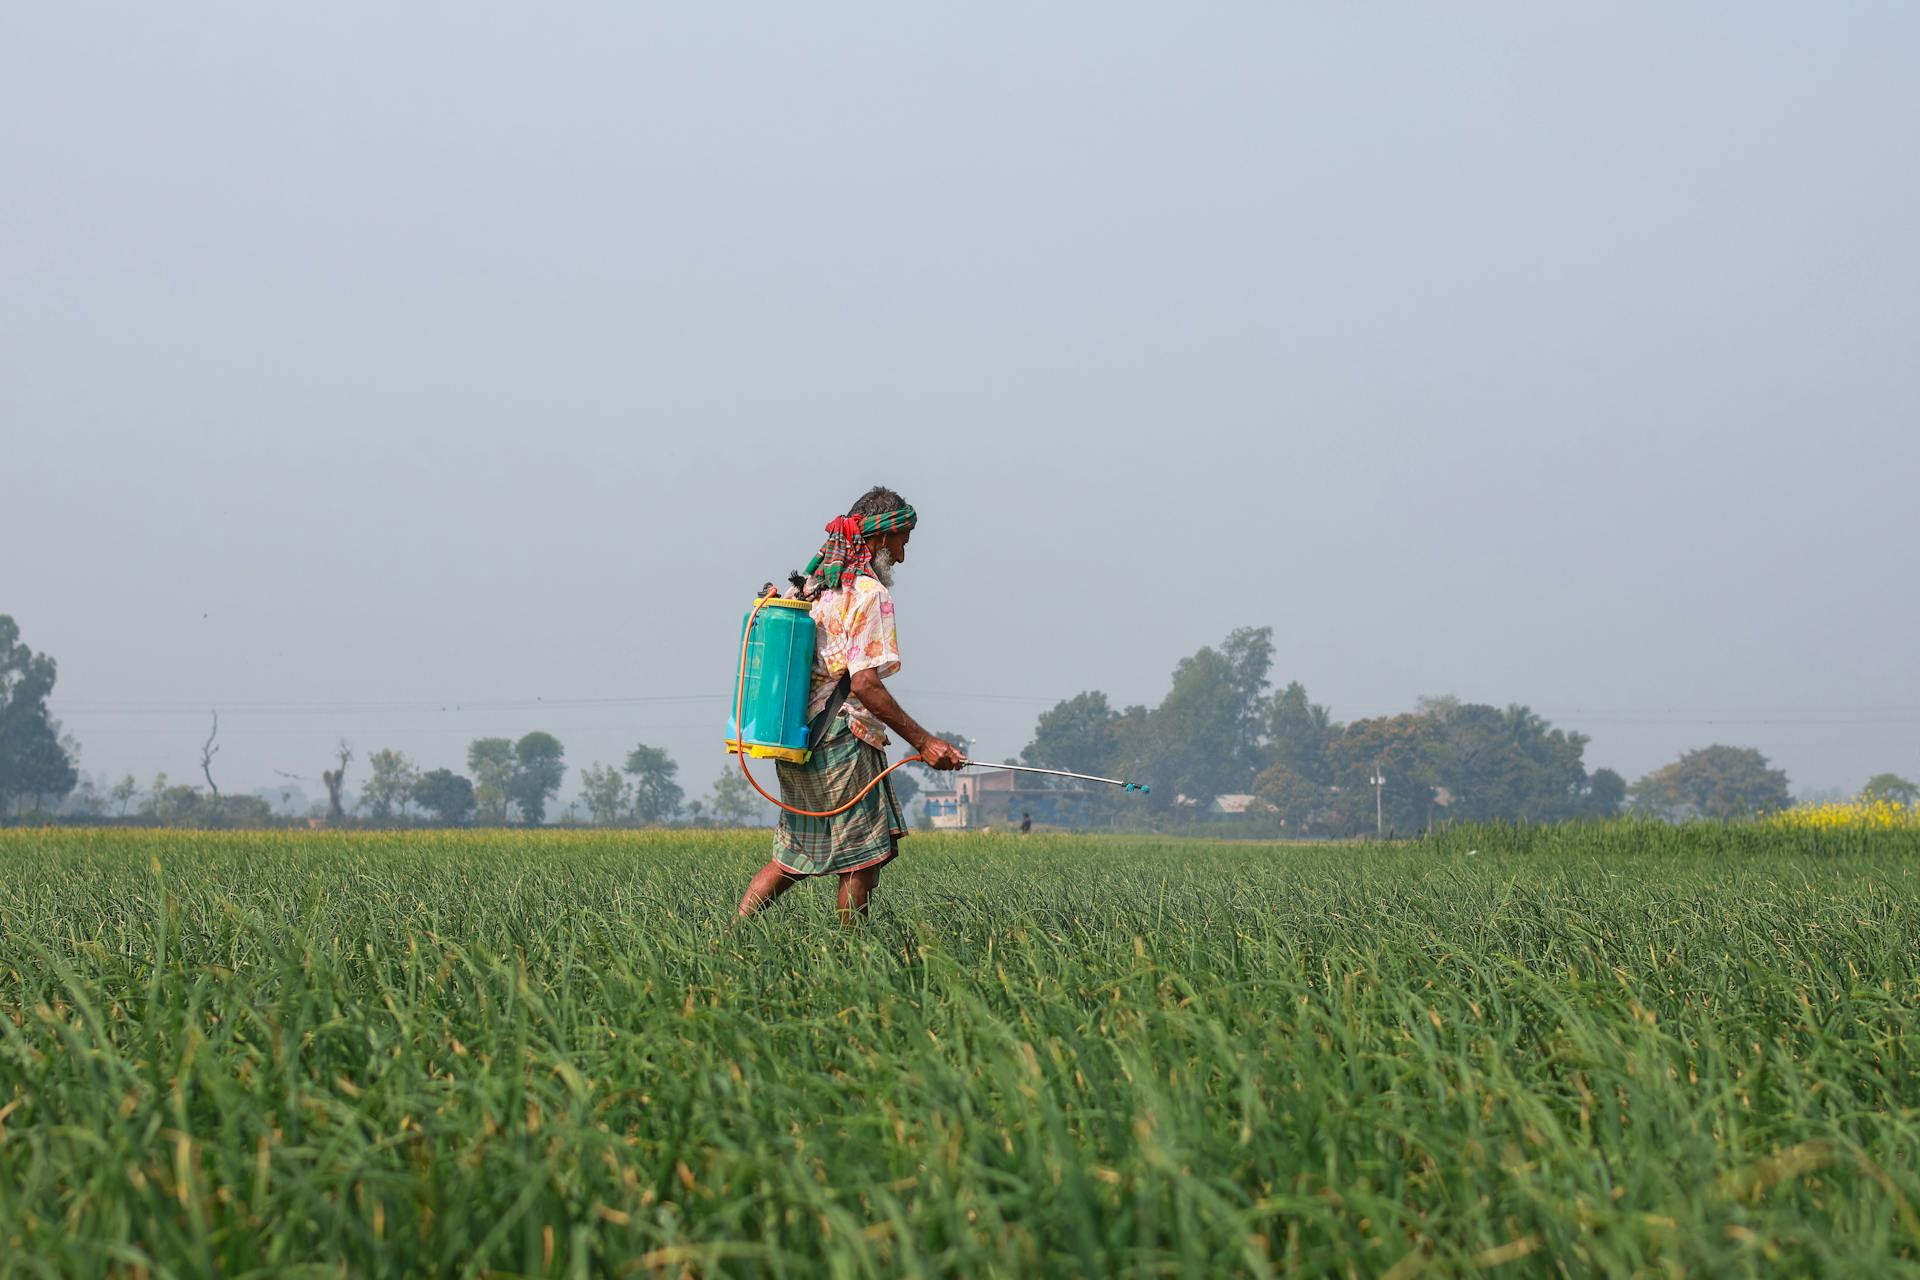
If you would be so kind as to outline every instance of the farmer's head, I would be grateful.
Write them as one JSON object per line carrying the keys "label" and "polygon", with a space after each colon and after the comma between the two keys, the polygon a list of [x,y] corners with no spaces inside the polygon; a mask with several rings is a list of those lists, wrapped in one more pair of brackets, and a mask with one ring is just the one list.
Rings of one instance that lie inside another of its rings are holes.
{"label": "farmer's head", "polygon": [[894,566],[904,562],[915,519],[910,506],[895,490],[882,486],[875,486],[862,495],[848,510],[847,516],[864,519],[905,513],[898,527],[880,529],[864,539],[872,553],[872,565],[874,574],[884,586],[892,587]]}
{"label": "farmer's head", "polygon": [[918,518],[913,508],[895,491],[878,485],[859,497],[845,516],[835,516],[826,526],[827,540],[799,576],[803,579],[803,592],[811,599],[821,591],[849,587],[860,574],[869,574],[890,587],[894,565],[904,561],[907,544]]}

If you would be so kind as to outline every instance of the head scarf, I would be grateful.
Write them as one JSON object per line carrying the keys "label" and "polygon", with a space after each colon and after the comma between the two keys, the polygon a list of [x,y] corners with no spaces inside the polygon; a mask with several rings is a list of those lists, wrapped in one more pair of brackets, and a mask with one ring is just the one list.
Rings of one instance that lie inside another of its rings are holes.
{"label": "head scarf", "polygon": [[873,576],[872,552],[865,539],[878,534],[911,529],[917,525],[917,513],[909,504],[900,508],[875,515],[838,517],[825,525],[828,539],[804,570],[806,578],[812,580],[817,574],[827,590],[838,589],[844,577],[850,586],[852,579],[862,573]]}

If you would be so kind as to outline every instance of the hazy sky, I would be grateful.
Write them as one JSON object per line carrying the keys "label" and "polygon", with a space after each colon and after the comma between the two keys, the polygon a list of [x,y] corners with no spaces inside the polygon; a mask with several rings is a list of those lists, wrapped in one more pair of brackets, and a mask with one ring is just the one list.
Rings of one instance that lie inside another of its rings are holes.
{"label": "hazy sky", "polygon": [[1246,623],[1276,628],[1278,680],[1299,679],[1342,720],[1406,709],[1423,693],[1528,705],[1593,737],[1587,760],[1634,776],[1710,741],[1761,747],[1801,786],[1856,786],[1874,770],[1920,774],[1920,502],[1920,10],[1911,5],[1463,6],[902,6],[112,5],[10,4],[0,15],[0,603],[61,666],[56,706],[93,772],[194,775],[209,708],[223,716],[216,779],[232,791],[320,772],[336,739],[460,768],[469,738],[552,730],[577,766],[664,744],[695,795],[716,777],[739,618],[757,584],[805,561],[827,520],[872,482],[897,486],[923,515],[896,590],[906,666],[893,685],[909,710],[996,758],[1018,751],[1043,707],[1084,688],[1153,703],[1178,658]]}

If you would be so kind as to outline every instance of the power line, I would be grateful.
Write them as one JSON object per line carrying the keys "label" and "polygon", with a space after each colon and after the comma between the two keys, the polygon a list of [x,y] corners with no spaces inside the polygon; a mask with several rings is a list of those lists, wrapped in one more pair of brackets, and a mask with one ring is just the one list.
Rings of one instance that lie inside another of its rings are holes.
{"label": "power line", "polygon": [[55,711],[63,715],[156,715],[203,714],[210,704],[232,714],[269,715],[389,713],[444,714],[506,710],[533,710],[630,705],[661,705],[723,702],[721,694],[590,698],[360,701],[247,703],[203,699],[190,702],[132,702],[122,703],[52,700]]}
{"label": "power line", "polygon": [[[62,716],[204,716],[209,706],[217,706],[224,714],[239,715],[444,714],[459,714],[500,711],[559,710],[629,706],[724,705],[726,697],[719,693],[604,697],[495,699],[272,702],[232,702],[216,699],[114,702],[79,699],[69,701],[53,698],[53,711]],[[996,694],[938,690],[915,690],[910,696],[920,698],[1040,705],[1054,703],[1057,699],[1039,695]]]}
{"label": "power line", "polygon": [[[231,701],[215,698],[159,700],[52,699],[54,713],[65,718],[203,716],[211,706],[232,717],[383,714],[404,715],[460,715],[497,712],[724,705],[726,697],[719,693],[569,697],[267,701]],[[1704,709],[1608,709],[1533,707],[1536,714],[1582,725],[1699,726],[1920,726],[1920,711],[1803,714],[1791,712],[1754,714]],[[1055,705],[1060,699],[1047,695],[929,689],[904,691],[912,698],[1014,705]],[[1352,713],[1355,719],[1400,714],[1406,709],[1382,710],[1362,708]]]}

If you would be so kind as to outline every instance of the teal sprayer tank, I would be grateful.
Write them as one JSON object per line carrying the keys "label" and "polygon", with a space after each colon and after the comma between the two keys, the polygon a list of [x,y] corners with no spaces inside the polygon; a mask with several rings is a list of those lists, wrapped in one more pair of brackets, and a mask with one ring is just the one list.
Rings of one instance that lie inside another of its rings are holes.
{"label": "teal sprayer tank", "polygon": [[752,632],[744,652],[744,734],[736,729],[734,711],[739,692],[739,672],[729,692],[725,747],[730,754],[746,749],[748,756],[804,763],[809,759],[807,709],[815,651],[816,628],[807,602],[775,598],[761,600],[758,615],[743,619],[743,632],[751,619]]}

